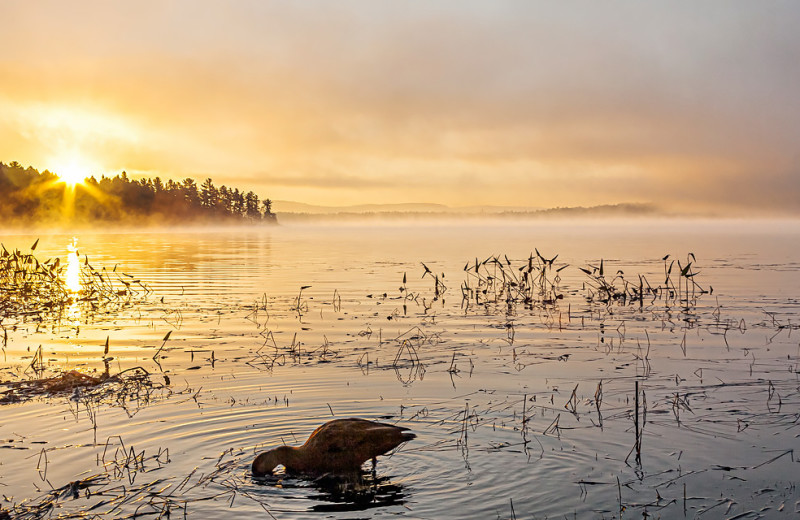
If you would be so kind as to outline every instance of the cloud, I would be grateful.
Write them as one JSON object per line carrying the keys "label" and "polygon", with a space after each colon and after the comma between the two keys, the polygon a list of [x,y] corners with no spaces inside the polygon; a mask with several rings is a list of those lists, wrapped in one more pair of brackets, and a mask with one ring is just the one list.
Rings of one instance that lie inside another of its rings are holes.
{"label": "cloud", "polygon": [[[790,2],[662,3],[558,4],[535,2],[405,2],[400,5],[362,1],[324,3],[240,2],[179,2],[123,4],[84,1],[77,7],[58,2],[4,3],[0,11],[9,21],[0,38],[0,45],[12,51],[0,58],[4,106],[78,106],[109,121],[125,121],[137,138],[132,140],[112,131],[92,149],[110,167],[181,177],[203,173],[221,183],[243,178],[268,190],[321,199],[329,189],[355,203],[360,196],[390,200],[438,197],[434,189],[455,201],[530,204],[610,203],[652,197],[712,204],[776,205],[793,210],[798,197],[796,139],[800,132],[800,38],[794,26],[800,7]],[[22,149],[34,162],[37,144],[49,139],[44,131],[35,136],[6,126],[0,138],[0,155],[7,157]]]}
{"label": "cloud", "polygon": [[269,173],[265,173],[250,177],[240,179],[252,182],[256,179],[260,182],[272,186],[304,187],[313,188],[367,189],[378,188],[391,188],[396,186],[396,183],[385,179],[378,179],[331,172],[327,174],[290,176],[286,175],[274,175]]}

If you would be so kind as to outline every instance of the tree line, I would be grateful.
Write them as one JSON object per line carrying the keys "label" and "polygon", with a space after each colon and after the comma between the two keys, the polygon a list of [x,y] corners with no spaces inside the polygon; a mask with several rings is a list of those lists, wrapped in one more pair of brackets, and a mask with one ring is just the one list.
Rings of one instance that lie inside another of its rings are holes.
{"label": "tree line", "polygon": [[77,223],[118,222],[128,224],[158,224],[277,223],[270,198],[261,200],[253,191],[246,192],[223,185],[217,187],[209,177],[199,187],[194,179],[186,178],[178,182],[170,179],[165,182],[158,178],[130,179],[125,171],[112,177],[101,176],[98,180],[93,176],[73,188],[60,181],[58,175],[47,170],[41,172],[32,167],[25,167],[14,161],[8,164],[0,163],[0,224],[65,223]]}

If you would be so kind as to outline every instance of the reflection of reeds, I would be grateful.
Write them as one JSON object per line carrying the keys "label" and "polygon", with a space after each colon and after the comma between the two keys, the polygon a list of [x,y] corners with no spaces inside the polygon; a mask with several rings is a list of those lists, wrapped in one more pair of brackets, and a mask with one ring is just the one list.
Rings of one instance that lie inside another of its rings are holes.
{"label": "reflection of reeds", "polygon": [[42,347],[40,344],[33,356],[32,360],[27,370],[33,371],[37,376],[41,375],[44,371],[45,367],[43,359],[43,352]]}
{"label": "reflection of reeds", "polygon": [[601,429],[603,426],[603,418],[600,410],[603,398],[602,379],[598,383],[596,391],[594,397],[594,401],[598,417],[598,425]]}
{"label": "reflection of reeds", "polygon": [[342,299],[340,294],[339,293],[335,288],[333,296],[332,305],[334,312],[339,312],[341,311]]}
{"label": "reflection of reeds", "polygon": [[[268,330],[261,333],[264,338],[264,343],[254,353],[254,357],[247,362],[248,365],[270,371],[277,365],[284,365],[286,357],[279,349],[272,332]],[[289,349],[290,356],[296,357],[298,363],[300,356],[300,343],[296,342],[296,332]],[[269,352],[264,350],[270,346]]]}
{"label": "reflection of reeds", "polygon": [[[271,316],[268,307],[268,298],[266,293],[263,293],[262,296],[255,300],[252,306],[252,311],[245,318],[253,322],[260,328],[265,327],[269,321]],[[263,323],[260,321],[259,316],[262,311],[266,315]]]}
{"label": "reflection of reeds", "polygon": [[[170,337],[172,332],[170,329],[165,335],[163,339],[162,344],[153,356],[152,359],[157,362],[158,358],[160,357],[161,353]],[[108,343],[108,339],[106,345],[106,349],[107,351]]]}
{"label": "reflection of reeds", "polygon": [[634,357],[642,363],[643,375],[645,378],[649,376],[651,371],[650,358],[649,360],[651,345],[650,338],[647,330],[644,330],[647,340],[647,349],[643,355],[642,350],[641,344],[637,338],[637,343],[638,353],[634,353]]}
{"label": "reflection of reeds", "polygon": [[636,463],[641,466],[641,451],[642,429],[640,426],[640,411],[639,383],[638,379],[635,383],[635,439]]}
{"label": "reflection of reeds", "polygon": [[302,315],[304,313],[308,311],[308,303],[302,300],[302,292],[306,289],[310,288],[310,285],[305,285],[300,287],[300,289],[296,297],[293,305],[291,310],[297,312],[298,315]]}

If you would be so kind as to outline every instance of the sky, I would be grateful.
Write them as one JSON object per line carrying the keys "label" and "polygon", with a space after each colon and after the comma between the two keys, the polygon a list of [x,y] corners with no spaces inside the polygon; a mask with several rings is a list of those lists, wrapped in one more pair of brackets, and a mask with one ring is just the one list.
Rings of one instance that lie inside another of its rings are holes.
{"label": "sky", "polygon": [[57,1],[0,0],[0,160],[55,171],[79,168],[96,177],[127,171],[129,175],[179,179],[189,177],[254,191],[264,198],[328,205],[430,201],[455,206],[488,205],[547,207],[651,202],[667,209],[703,212],[800,214],[800,3],[791,1],[572,1],[568,2],[439,0],[391,2],[378,0],[284,1]]}

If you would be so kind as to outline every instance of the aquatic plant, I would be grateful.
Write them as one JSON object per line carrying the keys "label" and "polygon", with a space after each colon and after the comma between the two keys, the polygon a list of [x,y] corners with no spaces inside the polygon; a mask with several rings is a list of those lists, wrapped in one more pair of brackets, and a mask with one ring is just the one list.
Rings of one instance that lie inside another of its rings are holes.
{"label": "aquatic plant", "polygon": [[[669,261],[670,254],[663,256],[665,278],[663,283],[651,285],[645,275],[639,274],[631,282],[622,270],[617,270],[611,278],[607,277],[603,259],[596,265],[591,264],[584,268],[578,268],[589,277],[584,286],[586,299],[589,303],[616,304],[623,306],[634,305],[644,306],[646,299],[653,303],[659,300],[668,305],[683,304],[684,310],[688,311],[697,304],[697,298],[701,295],[713,292],[713,288],[706,290],[696,282],[695,276],[700,273],[693,269],[696,259],[694,253],[688,253],[685,266],[678,260]],[[672,277],[676,262],[678,275],[677,286]]]}
{"label": "aquatic plant", "polygon": [[[60,258],[50,258],[42,262],[34,255],[39,239],[31,247],[31,253],[24,253],[16,249],[9,251],[0,243],[0,324],[5,321],[23,322],[30,321],[61,320],[70,306],[79,305],[82,315],[92,317],[101,314],[109,314],[129,305],[143,301],[151,291],[145,283],[130,274],[117,272],[117,265],[110,272],[104,267],[95,269],[86,255],[81,263],[76,249],[68,262],[62,262]],[[68,279],[71,275],[70,270],[78,276],[74,281]]]}
{"label": "aquatic plant", "polygon": [[531,254],[520,267],[513,267],[510,259],[504,254],[502,259],[497,256],[491,256],[482,261],[475,259],[474,263],[469,262],[463,267],[468,278],[461,284],[462,306],[467,308],[471,305],[486,306],[504,304],[509,312],[516,306],[521,305],[528,308],[553,306],[564,297],[559,285],[561,281],[560,272],[569,266],[565,264],[556,266],[557,255],[551,258],[546,258],[536,249],[536,255]]}

